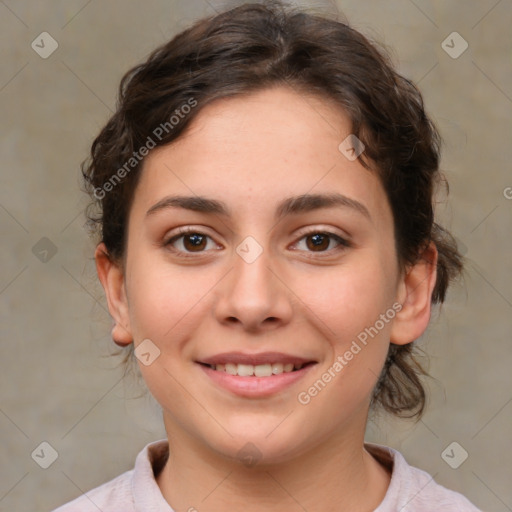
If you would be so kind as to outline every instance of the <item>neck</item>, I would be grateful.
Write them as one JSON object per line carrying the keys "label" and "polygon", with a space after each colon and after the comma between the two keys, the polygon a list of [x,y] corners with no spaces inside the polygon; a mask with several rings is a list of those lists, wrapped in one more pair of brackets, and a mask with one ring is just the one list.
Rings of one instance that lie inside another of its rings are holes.
{"label": "neck", "polygon": [[[345,433],[331,437],[327,442],[320,443],[290,460],[277,464],[260,462],[250,467],[222,456],[201,446],[184,432],[175,431],[169,436],[170,454],[167,463],[156,479],[164,497],[175,510],[219,512],[227,510],[243,510],[247,512],[280,512],[284,510],[301,510],[331,512],[367,512],[376,508],[384,498],[390,481],[390,474],[364,448],[364,436]],[[365,431],[359,428],[353,432]]]}

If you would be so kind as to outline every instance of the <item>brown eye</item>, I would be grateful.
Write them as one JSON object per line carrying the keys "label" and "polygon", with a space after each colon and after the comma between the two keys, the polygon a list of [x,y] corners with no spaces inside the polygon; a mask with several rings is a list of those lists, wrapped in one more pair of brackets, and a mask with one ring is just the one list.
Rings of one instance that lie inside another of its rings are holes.
{"label": "brown eye", "polygon": [[322,233],[314,233],[316,234],[306,236],[306,244],[308,248],[313,251],[324,251],[329,248],[330,242],[330,236],[326,234]]}
{"label": "brown eye", "polygon": [[168,240],[164,245],[171,249],[172,251],[182,255],[187,255],[187,253],[197,253],[206,252],[211,249],[219,248],[210,236],[199,232],[191,231],[187,231],[177,235]]}
{"label": "brown eye", "polygon": [[337,250],[341,250],[352,246],[348,241],[336,234],[328,232],[313,231],[308,234],[305,234],[296,244],[296,248],[302,251],[308,252],[327,253],[332,253]]}
{"label": "brown eye", "polygon": [[187,251],[193,252],[197,252],[201,251],[206,247],[207,237],[198,233],[188,234],[183,236],[183,245]]}

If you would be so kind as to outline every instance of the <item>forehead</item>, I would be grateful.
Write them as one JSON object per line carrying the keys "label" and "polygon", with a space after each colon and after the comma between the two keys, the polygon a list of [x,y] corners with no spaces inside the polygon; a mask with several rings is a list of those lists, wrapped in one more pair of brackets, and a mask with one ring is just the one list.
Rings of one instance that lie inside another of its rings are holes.
{"label": "forehead", "polygon": [[338,192],[361,202],[379,218],[390,214],[386,197],[376,173],[366,169],[357,161],[349,161],[337,146],[350,135],[351,123],[343,109],[331,100],[299,93],[285,87],[277,87],[242,96],[218,100],[203,108],[184,134],[172,144],[153,150],[145,161],[134,204],[147,208],[167,194],[181,194],[214,197],[231,205],[236,212],[260,213],[286,196],[314,193]]}

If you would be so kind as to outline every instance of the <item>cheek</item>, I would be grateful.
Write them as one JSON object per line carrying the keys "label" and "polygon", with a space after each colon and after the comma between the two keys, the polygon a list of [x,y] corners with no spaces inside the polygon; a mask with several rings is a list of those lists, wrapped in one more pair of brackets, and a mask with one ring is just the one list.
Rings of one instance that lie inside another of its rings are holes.
{"label": "cheek", "polygon": [[[343,267],[334,268],[328,272],[320,272],[314,277],[308,280],[308,287],[303,283],[300,293],[300,297],[306,297],[304,311],[321,331],[330,346],[328,358],[323,362],[322,382],[311,382],[306,385],[314,387],[303,390],[320,406],[326,406],[331,403],[343,404],[345,408],[355,407],[370,395],[384,363],[388,349],[391,326],[395,313],[392,307],[394,300],[393,275],[389,270],[386,272],[378,259],[360,258]],[[296,287],[301,286],[297,280]]]}
{"label": "cheek", "polygon": [[385,313],[392,305],[394,297],[394,291],[389,279],[390,273],[383,270],[380,265],[363,260],[363,264],[349,264],[327,270],[324,268],[301,279],[297,279],[293,286],[297,293],[311,313],[312,318],[317,317],[317,324],[324,324],[323,330],[328,338],[343,345],[349,337],[355,337],[366,328],[374,324],[381,314]]}
{"label": "cheek", "polygon": [[129,304],[131,327],[136,342],[146,338],[153,340],[160,348],[167,350],[176,350],[180,347],[174,341],[183,338],[198,322],[198,316],[204,317],[207,313],[205,309],[209,290],[213,288],[218,280],[216,274],[204,269],[171,266],[167,263],[154,261],[149,265],[144,265],[141,257],[132,268],[129,285]]}
{"label": "cheek", "polygon": [[[199,326],[211,312],[208,292],[218,280],[210,273],[193,268],[173,268],[168,264],[154,262],[150,265],[134,265],[130,274],[129,289],[129,316],[136,348],[142,341],[148,339],[155,344],[159,351],[157,359],[148,366],[138,363],[141,373],[148,387],[159,403],[173,403],[180,407],[190,406],[179,392],[182,375],[190,369],[182,363],[190,364],[192,346],[190,342]],[[178,381],[174,380],[173,376],[177,377]],[[142,258],[136,262],[143,262]]]}

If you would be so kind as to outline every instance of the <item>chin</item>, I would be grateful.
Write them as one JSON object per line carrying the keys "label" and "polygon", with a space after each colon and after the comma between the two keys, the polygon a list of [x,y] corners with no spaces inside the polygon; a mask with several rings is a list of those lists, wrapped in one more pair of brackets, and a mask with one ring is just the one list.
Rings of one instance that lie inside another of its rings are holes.
{"label": "chin", "polygon": [[277,422],[274,417],[272,422],[261,421],[257,427],[253,425],[249,428],[245,428],[245,425],[239,425],[237,429],[233,424],[228,432],[234,437],[224,436],[222,440],[205,440],[213,449],[228,459],[237,461],[248,467],[267,465],[274,465],[287,462],[307,450],[307,436],[304,431],[291,429],[279,424],[284,418],[280,418]]}

